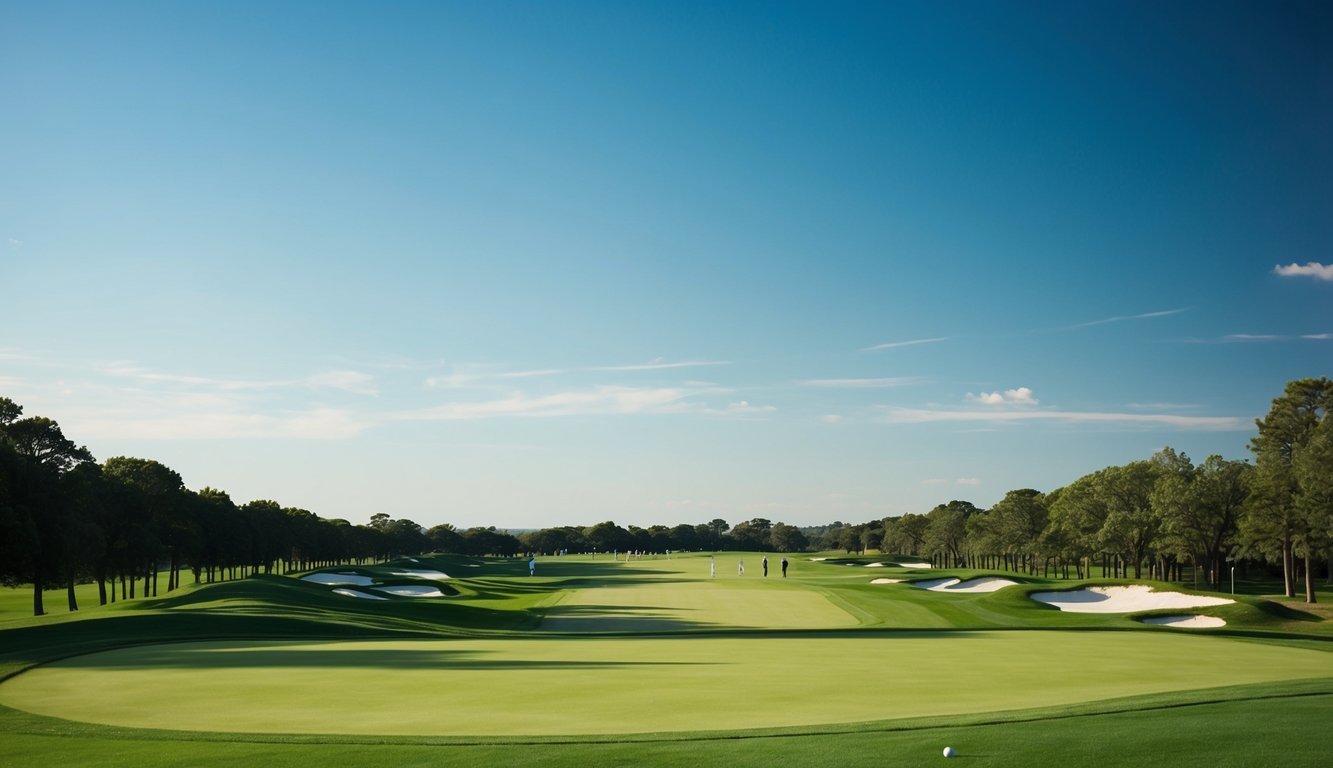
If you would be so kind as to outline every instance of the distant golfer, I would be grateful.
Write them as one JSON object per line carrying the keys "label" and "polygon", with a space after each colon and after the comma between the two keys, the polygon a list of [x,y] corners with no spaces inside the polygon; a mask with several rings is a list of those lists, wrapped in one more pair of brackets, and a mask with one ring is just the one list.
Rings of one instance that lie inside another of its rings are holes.
{"label": "distant golfer", "polygon": [[782,575],[784,579],[787,575],[788,561],[785,557],[781,560],[781,565]]}
{"label": "distant golfer", "polygon": [[762,560],[762,567],[763,577],[767,578],[766,577],[768,572],[768,561],[765,555]]}
{"label": "distant golfer", "polygon": [[744,570],[743,559],[738,561],[738,576],[744,576]]}
{"label": "distant golfer", "polygon": [[535,556],[530,559],[528,565],[529,569],[529,573],[530,577],[535,575],[535,566],[536,568]]}
{"label": "distant golfer", "polygon": [[716,573],[716,569],[715,560],[714,556],[710,556],[710,578],[715,578]]}

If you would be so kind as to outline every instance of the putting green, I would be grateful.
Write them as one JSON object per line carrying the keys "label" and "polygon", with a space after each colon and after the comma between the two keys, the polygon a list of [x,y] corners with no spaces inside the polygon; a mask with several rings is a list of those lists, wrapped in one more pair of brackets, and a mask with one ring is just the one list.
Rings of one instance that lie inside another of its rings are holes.
{"label": "putting green", "polygon": [[77,721],[134,727],[241,732],[483,736],[599,734],[792,726],[994,711],[1068,704],[1131,695],[1239,684],[1333,676],[1333,653],[1220,638],[1157,632],[976,631],[782,636],[569,637],[475,640],[310,642],[215,642],[133,647],[76,657],[32,670],[0,685],[0,705]]}
{"label": "putting green", "polygon": [[654,632],[689,629],[761,628],[766,629],[833,628],[858,626],[856,618],[833,604],[820,592],[771,580],[731,580],[611,586],[574,590],[565,593],[557,604],[547,607],[541,629],[547,631],[609,631]]}

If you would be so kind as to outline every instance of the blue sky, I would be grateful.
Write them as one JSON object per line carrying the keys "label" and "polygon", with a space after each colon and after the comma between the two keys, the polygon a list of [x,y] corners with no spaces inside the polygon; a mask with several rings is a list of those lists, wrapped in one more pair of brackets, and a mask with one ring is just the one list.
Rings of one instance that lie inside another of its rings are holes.
{"label": "blue sky", "polygon": [[956,497],[989,506],[1012,488],[1053,489],[1097,468],[1148,457],[1161,447],[1245,459],[1254,421],[1292,378],[1333,374],[1333,14],[1321,3],[19,3],[0,0],[0,390],[104,457],[152,457],[180,471],[186,482],[362,522],[378,511],[432,525],[668,524],[757,517],[807,524],[919,512]]}

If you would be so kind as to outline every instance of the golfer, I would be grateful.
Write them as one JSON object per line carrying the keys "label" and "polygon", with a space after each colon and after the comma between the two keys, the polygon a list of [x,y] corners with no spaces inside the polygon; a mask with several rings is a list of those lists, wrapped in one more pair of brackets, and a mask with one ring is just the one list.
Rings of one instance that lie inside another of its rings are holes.
{"label": "golfer", "polygon": [[738,561],[738,576],[744,576],[744,570],[743,559]]}
{"label": "golfer", "polygon": [[715,578],[716,573],[715,570],[715,560],[714,556],[710,556],[710,578]]}
{"label": "golfer", "polygon": [[529,569],[529,573],[530,577],[535,575],[535,556],[530,559],[528,565]]}
{"label": "golfer", "polygon": [[762,560],[762,567],[763,577],[767,578],[766,577],[768,572],[768,561],[765,555]]}
{"label": "golfer", "polygon": [[781,565],[782,575],[784,579],[787,574],[788,564],[788,560],[784,557],[781,561]]}

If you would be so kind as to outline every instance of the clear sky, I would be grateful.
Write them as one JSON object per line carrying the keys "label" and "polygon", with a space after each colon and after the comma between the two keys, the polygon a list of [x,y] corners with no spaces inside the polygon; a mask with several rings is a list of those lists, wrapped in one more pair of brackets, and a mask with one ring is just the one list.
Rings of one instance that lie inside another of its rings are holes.
{"label": "clear sky", "polygon": [[1013,488],[1052,489],[1105,466],[1145,458],[1167,444],[1194,457],[1245,458],[1254,423],[1291,378],[1333,374],[1333,13],[1324,2],[454,3],[0,2],[0,393],[52,419],[97,455],[152,457],[179,471],[187,482],[364,523],[377,511],[431,525],[669,524],[762,517],[795,524],[874,520],[961,498],[988,507]]}

